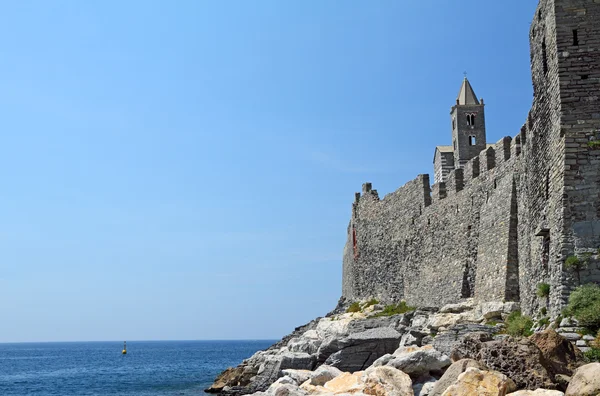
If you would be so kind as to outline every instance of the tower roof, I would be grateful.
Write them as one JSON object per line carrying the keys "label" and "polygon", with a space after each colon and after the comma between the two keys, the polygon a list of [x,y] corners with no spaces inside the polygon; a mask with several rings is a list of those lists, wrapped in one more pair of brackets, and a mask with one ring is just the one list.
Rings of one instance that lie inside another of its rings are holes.
{"label": "tower roof", "polygon": [[480,103],[470,83],[466,77],[465,77],[462,84],[457,100],[459,105],[479,105]]}

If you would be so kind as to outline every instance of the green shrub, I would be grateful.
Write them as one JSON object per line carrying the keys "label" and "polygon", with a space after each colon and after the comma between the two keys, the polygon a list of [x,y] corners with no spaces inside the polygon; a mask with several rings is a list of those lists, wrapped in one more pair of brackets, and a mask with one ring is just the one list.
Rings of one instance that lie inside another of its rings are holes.
{"label": "green shrub", "polygon": [[583,354],[588,361],[593,362],[600,362],[600,348],[593,348]]}
{"label": "green shrub", "polygon": [[512,336],[529,336],[534,333],[531,330],[533,324],[533,320],[528,316],[522,315],[520,311],[515,311],[508,316],[505,322],[506,326],[506,333]]}
{"label": "green shrub", "polygon": [[367,308],[374,305],[379,304],[379,302],[378,300],[373,298],[365,303],[364,308]]}
{"label": "green shrub", "polygon": [[578,284],[581,284],[581,278],[580,274],[581,270],[585,269],[589,263],[592,254],[586,254],[583,260],[581,260],[576,256],[569,256],[565,261],[564,265],[566,269],[575,272],[577,276]]}
{"label": "green shrub", "polygon": [[357,302],[353,302],[348,308],[346,312],[349,313],[360,312],[361,310],[360,304]]}
{"label": "green shrub", "polygon": [[406,304],[406,302],[402,301],[402,302],[385,306],[382,312],[377,313],[375,316],[378,317],[385,316],[389,316],[406,313],[407,312],[413,311],[417,308],[411,307]]}
{"label": "green shrub", "polygon": [[542,318],[537,321],[538,326],[542,326],[547,327],[550,323],[550,318],[548,317],[544,317]]}
{"label": "green shrub", "polygon": [[547,315],[547,309],[546,307],[542,307],[540,310],[540,315],[543,317]]}
{"label": "green shrub", "polygon": [[573,269],[578,268],[581,264],[581,260],[576,256],[569,256],[565,261],[565,267],[568,269]]}
{"label": "green shrub", "polygon": [[536,293],[539,298],[548,297],[550,293],[550,285],[546,283],[540,283],[537,285],[537,289]]}
{"label": "green shrub", "polygon": [[593,284],[588,284],[579,287],[574,290],[569,297],[569,303],[565,311],[567,314],[576,318],[581,326],[588,328],[594,332],[600,329],[600,286]]}

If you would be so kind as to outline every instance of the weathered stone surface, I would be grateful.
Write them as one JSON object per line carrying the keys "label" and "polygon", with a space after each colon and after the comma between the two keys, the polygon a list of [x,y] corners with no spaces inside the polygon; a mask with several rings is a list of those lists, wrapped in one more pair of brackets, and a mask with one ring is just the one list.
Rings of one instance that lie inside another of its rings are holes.
{"label": "weathered stone surface", "polygon": [[564,396],[564,393],[560,391],[554,390],[538,389],[534,391],[530,390],[523,390],[511,393],[506,396]]}
{"label": "weathered stone surface", "polygon": [[581,335],[577,333],[560,333],[563,337],[570,341],[576,341],[580,339],[581,339]]}
{"label": "weathered stone surface", "polygon": [[403,372],[392,367],[384,366],[370,368],[365,372],[366,376],[365,387],[364,393],[377,396],[413,396],[412,382],[409,376]]}
{"label": "weathered stone surface", "polygon": [[321,386],[340,375],[344,372],[335,367],[330,366],[326,365],[320,365],[310,376],[310,384],[316,386]]}
{"label": "weathered stone surface", "polygon": [[596,396],[600,395],[600,363],[591,363],[578,368],[573,376],[565,393],[565,396]]}
{"label": "weathered stone surface", "polygon": [[504,302],[495,302],[493,301],[491,302],[482,303],[480,307],[481,311],[481,314],[485,319],[500,318],[504,312]]}
{"label": "weathered stone surface", "polygon": [[398,349],[394,354],[394,358],[387,363],[387,366],[391,366],[404,372],[412,377],[415,377],[432,372],[437,372],[449,366],[451,362],[449,358],[430,346],[425,346],[423,347],[406,347]]}
{"label": "weathered stone surface", "polygon": [[473,367],[469,367],[464,373],[460,374],[456,382],[445,390],[442,396],[464,396],[468,395],[487,396],[505,396],[506,394],[516,390],[516,386],[512,380],[503,374],[495,371],[483,371]]}
{"label": "weathered stone surface", "polygon": [[559,374],[571,375],[573,371],[577,366],[578,362],[582,360],[583,356],[570,342],[553,330],[546,330],[542,332],[536,333],[529,338],[541,351],[544,359],[550,366],[549,368],[554,375]]}
{"label": "weathered stone surface", "polygon": [[433,341],[434,348],[447,355],[450,356],[454,347],[459,344],[466,335],[477,332],[482,332],[489,335],[488,340],[491,340],[491,335],[498,330],[495,328],[490,326],[477,324],[460,324],[450,327],[445,331],[437,334]]}
{"label": "weathered stone surface", "polygon": [[313,372],[309,370],[284,369],[282,372],[283,375],[291,378],[299,385],[305,382],[310,379],[313,374]]}
{"label": "weathered stone surface", "polygon": [[294,338],[289,341],[288,346],[289,351],[294,352],[301,352],[309,354],[314,354],[317,352],[320,345],[322,341],[318,339],[305,338],[304,337],[300,338]]}
{"label": "weathered stone surface", "polygon": [[284,382],[280,382],[279,380],[274,383],[267,389],[266,394],[270,396],[303,396],[308,395],[306,391],[300,388],[294,383]]}
{"label": "weathered stone surface", "polygon": [[475,303],[474,299],[467,299],[466,301],[457,303],[455,304],[448,304],[442,307],[439,312],[442,313],[461,313],[466,311],[471,310],[475,307]]}
{"label": "weathered stone surface", "polygon": [[413,391],[415,396],[430,396],[433,389],[436,383],[437,379],[431,376],[426,376],[416,379],[413,383]]}
{"label": "weathered stone surface", "polygon": [[318,358],[320,362],[325,358],[325,363],[332,366],[337,367],[343,371],[353,372],[362,370],[368,367],[377,359],[385,354],[393,352],[397,347],[401,338],[400,333],[389,327],[370,329],[360,333],[351,334],[341,339],[330,338],[323,342],[318,352]]}
{"label": "weathered stone surface", "polygon": [[453,352],[453,357],[470,358],[482,362],[491,370],[496,370],[506,375],[514,381],[519,388],[533,390],[540,388],[547,389],[555,389],[554,374],[550,371],[551,365],[544,358],[538,347],[528,339],[515,339],[511,337],[498,341],[491,341],[483,342],[477,338],[478,333],[465,337]]}
{"label": "weathered stone surface", "polygon": [[325,391],[338,394],[341,393],[351,393],[362,392],[365,387],[365,382],[363,378],[364,372],[360,372],[350,373],[345,372],[340,375],[329,381],[324,385]]}
{"label": "weathered stone surface", "polygon": [[448,388],[452,385],[457,381],[459,376],[469,368],[472,367],[482,370],[487,370],[487,367],[481,363],[471,359],[464,359],[453,363],[445,372],[441,378],[436,382],[433,388],[429,394],[429,396],[441,396],[447,388]]}

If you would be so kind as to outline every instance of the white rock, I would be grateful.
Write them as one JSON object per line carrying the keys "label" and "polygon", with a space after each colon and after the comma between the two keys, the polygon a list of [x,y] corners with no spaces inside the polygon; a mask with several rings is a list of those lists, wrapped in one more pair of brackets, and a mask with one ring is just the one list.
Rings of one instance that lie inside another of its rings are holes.
{"label": "white rock", "polygon": [[342,336],[347,334],[348,330],[348,325],[353,319],[349,317],[341,317],[335,321],[330,318],[324,318],[319,321],[316,328],[316,332],[319,338],[324,340],[325,339],[332,336],[337,337]]}
{"label": "white rock", "polygon": [[318,386],[322,386],[329,381],[339,376],[344,372],[335,367],[330,366],[326,365],[321,365],[311,374],[310,379],[310,385]]}
{"label": "white rock", "polygon": [[449,304],[444,306],[440,309],[439,313],[461,313],[465,311],[472,310],[475,306],[475,304],[474,299],[470,298],[463,302],[455,304]]}
{"label": "white rock", "polygon": [[486,302],[481,304],[480,309],[481,314],[485,319],[500,318],[504,310],[504,302]]}
{"label": "white rock", "polygon": [[387,366],[391,366],[400,370],[414,377],[434,371],[438,371],[451,365],[451,361],[450,358],[435,349],[432,346],[428,345],[423,347],[407,347],[401,348],[394,352],[394,358],[387,363]]}

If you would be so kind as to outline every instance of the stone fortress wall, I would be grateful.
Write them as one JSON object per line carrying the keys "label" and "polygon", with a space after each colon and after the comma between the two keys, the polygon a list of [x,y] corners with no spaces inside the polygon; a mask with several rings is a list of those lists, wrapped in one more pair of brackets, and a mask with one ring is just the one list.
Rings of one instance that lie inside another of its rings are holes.
{"label": "stone fortress wall", "polygon": [[[526,123],[514,138],[506,137],[481,152],[458,169],[452,170],[444,180],[431,186],[429,175],[421,175],[381,200],[369,182],[356,194],[343,257],[343,296],[351,301],[373,297],[390,302],[406,299],[409,304],[420,306],[439,306],[472,297],[479,301],[503,300],[520,301],[523,310],[530,315],[547,305],[552,316],[559,313],[572,289],[578,285],[575,273],[564,268],[564,261],[571,255],[593,254],[587,269],[581,272],[581,283],[600,282],[598,251],[600,247],[600,2],[593,0],[540,0],[530,31],[532,77],[534,89],[534,100]],[[541,282],[551,284],[551,294],[547,301],[536,296],[536,286]]]}

